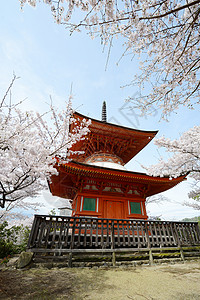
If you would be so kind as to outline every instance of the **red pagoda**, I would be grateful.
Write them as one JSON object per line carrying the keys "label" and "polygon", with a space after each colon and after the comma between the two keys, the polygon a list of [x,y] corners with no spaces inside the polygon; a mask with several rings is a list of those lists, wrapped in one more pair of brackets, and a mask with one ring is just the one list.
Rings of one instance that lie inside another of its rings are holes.
{"label": "red pagoda", "polygon": [[[51,192],[53,195],[72,200],[72,216],[90,216],[99,218],[120,219],[140,219],[147,220],[147,216],[145,204],[146,198],[155,194],[166,191],[182,181],[186,176],[170,179],[167,177],[154,177],[141,173],[128,171],[124,166],[127,163],[149,143],[156,135],[158,131],[143,131],[129,128],[113,124],[106,122],[106,112],[104,108],[102,115],[102,121],[91,119],[90,131],[86,138],[74,144],[71,150],[76,151],[84,151],[84,153],[79,155],[73,155],[72,160],[67,163],[59,163],[56,167],[59,173],[59,176],[52,176],[50,187]],[[88,119],[89,118],[76,112],[75,111],[74,116],[79,123],[83,118]],[[72,125],[70,131],[74,130]]]}

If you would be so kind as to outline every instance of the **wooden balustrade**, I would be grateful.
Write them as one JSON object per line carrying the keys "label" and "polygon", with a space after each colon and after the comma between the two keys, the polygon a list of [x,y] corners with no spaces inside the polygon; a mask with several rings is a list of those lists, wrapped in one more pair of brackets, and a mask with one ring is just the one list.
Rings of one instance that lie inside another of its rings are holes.
{"label": "wooden balustrade", "polygon": [[117,251],[117,249],[149,249],[171,247],[200,246],[200,231],[197,222],[192,222],[188,223],[184,222],[149,221],[135,220],[103,219],[99,218],[81,217],[52,216],[46,215],[35,215],[28,243],[28,249],[32,249],[33,252],[56,252],[61,254],[64,253],[76,251],[90,251],[94,250],[107,251]]}

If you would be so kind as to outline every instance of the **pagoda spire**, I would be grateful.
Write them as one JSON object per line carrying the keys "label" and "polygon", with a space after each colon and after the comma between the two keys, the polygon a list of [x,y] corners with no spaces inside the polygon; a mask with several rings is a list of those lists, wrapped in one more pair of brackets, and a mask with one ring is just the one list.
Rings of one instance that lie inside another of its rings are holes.
{"label": "pagoda spire", "polygon": [[102,107],[102,122],[107,122],[107,116],[106,107],[106,103],[104,100]]}

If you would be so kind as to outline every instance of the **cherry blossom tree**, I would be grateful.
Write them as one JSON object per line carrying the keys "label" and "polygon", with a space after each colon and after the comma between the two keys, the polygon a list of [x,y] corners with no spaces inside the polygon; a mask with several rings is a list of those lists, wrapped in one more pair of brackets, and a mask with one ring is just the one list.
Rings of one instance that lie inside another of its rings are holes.
{"label": "cherry blossom tree", "polygon": [[199,195],[194,196],[192,197],[193,201],[192,202],[186,201],[185,200],[184,205],[192,208],[196,210],[200,210],[200,192]]}
{"label": "cherry blossom tree", "polygon": [[[163,118],[182,105],[192,109],[195,104],[199,104],[199,91],[200,81],[199,76],[200,60],[199,53],[200,47],[199,43],[200,25],[199,21],[200,11],[199,5],[200,0],[144,0],[140,1],[136,0],[72,0],[43,0],[49,7],[56,22],[65,26],[69,29],[71,33],[84,29],[88,30],[92,38],[99,36],[104,44],[112,46],[113,38],[121,36],[124,41],[124,48],[122,57],[129,54],[135,55],[142,60],[141,67],[141,73],[134,77],[130,85],[135,84],[142,89],[147,85],[148,91],[151,87],[151,92],[138,98],[128,98],[134,107],[140,108],[143,113],[147,113],[151,111],[156,107],[162,111]],[[22,9],[26,2],[35,7],[39,0],[20,0]]]}
{"label": "cherry blossom tree", "polygon": [[193,179],[195,183],[192,190],[189,194],[189,197],[195,200],[193,203],[185,203],[188,205],[196,209],[200,209],[200,206],[198,202],[200,199],[200,185],[199,187],[200,179],[200,126],[196,126],[189,130],[182,135],[179,139],[171,140],[164,137],[155,140],[155,144],[159,147],[163,147],[169,152],[174,154],[165,162],[162,158],[159,163],[147,169],[149,175],[158,176],[170,176],[171,178],[175,178],[179,176],[188,174],[188,177]]}
{"label": "cherry blossom tree", "polygon": [[[15,75],[13,80],[0,104],[0,164],[1,168],[0,177],[0,206],[6,210],[9,211],[15,201],[19,207],[19,202],[29,197],[34,197],[38,195],[41,190],[47,187],[47,179],[50,180],[50,176],[57,173],[54,165],[56,161],[55,157],[59,155],[61,160],[69,161],[69,155],[74,154],[70,149],[73,144],[85,137],[89,130],[88,128],[90,121],[85,120],[78,122],[73,117],[73,112],[71,104],[71,95],[64,111],[58,112],[51,104],[49,111],[42,115],[36,112],[26,111],[19,109],[20,105],[15,105],[6,103],[7,98],[12,87],[16,79]],[[77,123],[73,131],[69,133],[69,126],[75,122]]]}
{"label": "cherry blossom tree", "polygon": [[28,226],[32,225],[33,219],[33,215],[30,216],[30,211],[36,213],[38,212],[39,208],[43,206],[40,202],[30,201],[26,201],[26,199],[24,200],[19,200],[12,202],[6,202],[4,206],[6,206],[4,208],[0,209],[0,223],[2,223],[5,221],[9,222],[9,226],[18,225],[23,223],[23,225]]}

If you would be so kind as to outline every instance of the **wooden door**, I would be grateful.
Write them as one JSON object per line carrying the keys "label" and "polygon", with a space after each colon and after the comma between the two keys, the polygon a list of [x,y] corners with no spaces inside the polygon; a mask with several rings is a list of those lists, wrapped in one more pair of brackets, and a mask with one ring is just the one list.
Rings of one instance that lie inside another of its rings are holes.
{"label": "wooden door", "polygon": [[122,219],[124,218],[123,213],[123,202],[117,201],[105,201],[106,205],[105,216],[107,218]]}

